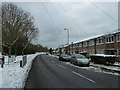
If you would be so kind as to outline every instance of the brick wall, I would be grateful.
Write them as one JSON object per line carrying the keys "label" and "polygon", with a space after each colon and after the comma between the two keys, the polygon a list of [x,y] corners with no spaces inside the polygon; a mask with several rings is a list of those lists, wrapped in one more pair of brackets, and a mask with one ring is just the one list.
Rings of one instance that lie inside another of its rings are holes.
{"label": "brick wall", "polygon": [[116,55],[120,55],[120,40],[118,43],[117,39],[118,41],[117,36],[119,33],[120,35],[120,31],[118,31],[118,32],[110,34],[106,34],[99,37],[94,38],[84,41],[76,43],[73,43],[73,48],[72,46],[71,51],[75,52],[76,50],[79,54],[81,52],[85,52],[85,51],[89,54],[109,54]]}

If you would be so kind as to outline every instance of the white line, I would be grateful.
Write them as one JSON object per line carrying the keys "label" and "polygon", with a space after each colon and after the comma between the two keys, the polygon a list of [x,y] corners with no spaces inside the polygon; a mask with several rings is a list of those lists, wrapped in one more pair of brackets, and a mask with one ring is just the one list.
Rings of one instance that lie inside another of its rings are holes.
{"label": "white line", "polygon": [[59,66],[69,71],[70,71],[78,76],[88,80],[89,81],[93,83],[97,83],[96,82],[80,74],[74,71],[72,71],[69,69],[59,64],[58,63]]}
{"label": "white line", "polygon": [[70,71],[70,70],[63,66],[58,64],[59,66],[65,69]]}
{"label": "white line", "polygon": [[80,74],[75,72],[76,71],[72,71],[73,73],[77,75],[90,81],[94,83],[96,83],[96,82]]}

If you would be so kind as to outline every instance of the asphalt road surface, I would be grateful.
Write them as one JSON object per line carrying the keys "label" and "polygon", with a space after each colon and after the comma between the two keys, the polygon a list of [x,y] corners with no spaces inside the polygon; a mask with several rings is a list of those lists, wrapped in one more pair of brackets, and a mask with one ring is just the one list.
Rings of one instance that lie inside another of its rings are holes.
{"label": "asphalt road surface", "polygon": [[95,72],[93,71],[80,69],[70,65],[64,63],[58,59],[54,57],[47,55],[38,55],[34,60],[32,66],[32,67],[29,73],[28,78],[26,82],[25,88],[118,88],[118,76],[110,75],[103,73]]}

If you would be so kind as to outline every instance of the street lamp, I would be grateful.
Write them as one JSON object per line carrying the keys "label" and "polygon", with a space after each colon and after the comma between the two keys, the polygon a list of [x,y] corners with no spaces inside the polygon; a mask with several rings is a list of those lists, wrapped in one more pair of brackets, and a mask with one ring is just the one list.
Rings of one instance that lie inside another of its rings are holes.
{"label": "street lamp", "polygon": [[69,41],[69,29],[65,28],[63,29],[66,30],[67,30],[67,35],[68,43],[67,41],[69,50],[69,54],[70,56],[70,52]]}
{"label": "street lamp", "polygon": [[73,42],[71,42],[72,46],[72,55],[73,53]]}

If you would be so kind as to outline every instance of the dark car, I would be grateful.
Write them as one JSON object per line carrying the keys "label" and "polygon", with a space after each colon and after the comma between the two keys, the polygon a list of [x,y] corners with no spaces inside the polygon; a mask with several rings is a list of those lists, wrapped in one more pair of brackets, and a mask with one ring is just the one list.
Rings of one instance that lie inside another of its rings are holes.
{"label": "dark car", "polygon": [[62,54],[59,56],[59,60],[64,61],[70,61],[70,57],[71,58],[69,55],[65,54]]}
{"label": "dark car", "polygon": [[72,63],[76,65],[83,66],[81,65],[85,66],[89,66],[90,64],[90,60],[85,57],[86,56],[79,54],[75,54],[77,55],[72,55],[70,59],[70,63]]}

